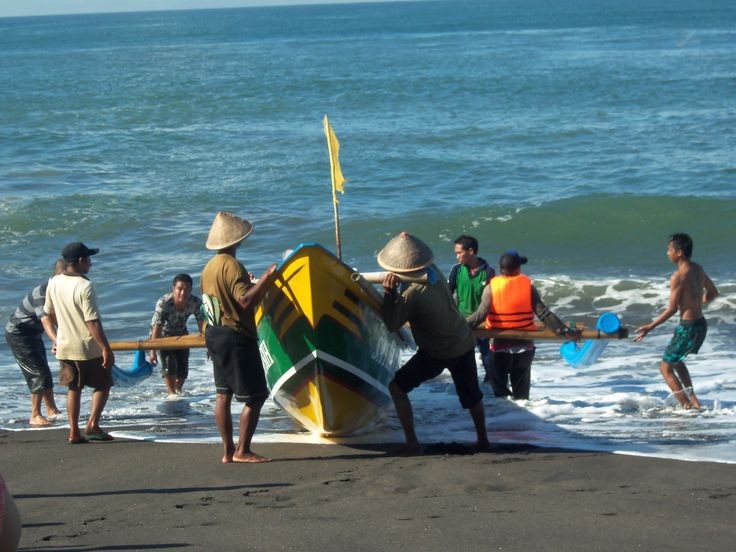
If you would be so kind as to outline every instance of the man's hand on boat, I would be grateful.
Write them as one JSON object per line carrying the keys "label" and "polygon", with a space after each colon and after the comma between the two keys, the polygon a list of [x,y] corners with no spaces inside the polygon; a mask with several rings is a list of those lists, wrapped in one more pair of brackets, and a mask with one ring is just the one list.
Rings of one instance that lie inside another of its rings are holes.
{"label": "man's hand on boat", "polygon": [[397,289],[401,282],[400,278],[395,274],[389,272],[385,277],[382,283],[384,289],[386,293],[393,293]]}

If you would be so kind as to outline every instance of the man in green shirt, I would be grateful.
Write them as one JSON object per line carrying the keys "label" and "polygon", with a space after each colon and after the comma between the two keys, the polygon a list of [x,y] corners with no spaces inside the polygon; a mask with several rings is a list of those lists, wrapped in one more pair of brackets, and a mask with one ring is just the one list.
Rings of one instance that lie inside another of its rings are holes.
{"label": "man in green shirt", "polygon": [[[448,280],[450,290],[455,296],[459,310],[466,317],[474,313],[480,304],[483,290],[495,275],[495,270],[482,258],[478,256],[478,240],[470,235],[461,235],[455,240],[454,250],[458,263],[451,268]],[[476,343],[485,371],[484,382],[489,382],[492,369],[492,356],[490,350],[490,339],[478,338]]]}

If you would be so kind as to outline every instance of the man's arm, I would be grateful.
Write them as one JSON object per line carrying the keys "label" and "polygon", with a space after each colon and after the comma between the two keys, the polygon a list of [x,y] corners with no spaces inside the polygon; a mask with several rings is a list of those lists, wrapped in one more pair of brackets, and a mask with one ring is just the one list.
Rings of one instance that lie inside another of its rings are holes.
{"label": "man's arm", "polygon": [[254,308],[260,301],[267,287],[271,282],[273,278],[272,276],[276,268],[276,264],[274,263],[268,268],[258,280],[256,284],[247,289],[245,293],[237,299],[238,302],[243,309]]}
{"label": "man's arm", "polygon": [[532,285],[532,304],[536,315],[539,319],[549,329],[553,331],[558,335],[569,335],[575,340],[579,339],[582,333],[582,329],[573,329],[568,326],[554,313],[544,304],[536,288]]}
{"label": "man's arm", "polygon": [[409,313],[409,309],[405,297],[398,293],[398,288],[401,282],[397,275],[389,272],[383,280],[384,295],[382,309],[382,315],[385,323],[389,331],[397,331],[408,321]]}
{"label": "man's arm", "polygon": [[[154,339],[162,337],[162,333],[163,325],[153,325],[151,331],[151,339]],[[157,364],[157,351],[152,349],[149,353],[149,361],[153,364]]]}
{"label": "man's arm", "polygon": [[678,310],[682,293],[682,280],[678,273],[674,273],[670,282],[670,292],[668,306],[657,318],[648,324],[640,327],[635,330],[636,336],[633,341],[637,342],[643,340],[646,335],[652,330],[666,321],[675,314]]}
{"label": "man's arm", "polygon": [[104,369],[111,369],[115,361],[114,354],[110,346],[102,326],[101,319],[86,321],[87,327],[92,337],[102,350],[103,356],[103,360],[102,364]]}
{"label": "man's arm", "polygon": [[52,351],[55,355],[56,349],[56,344],[57,336],[56,327],[57,327],[55,314],[54,313],[43,316],[40,320],[46,334],[52,342]]}
{"label": "man's arm", "polygon": [[708,275],[704,271],[704,283],[705,293],[703,299],[703,304],[706,304],[714,300],[719,294],[717,289],[712,281]]}
{"label": "man's arm", "polygon": [[465,318],[471,327],[472,328],[477,328],[482,325],[486,318],[490,309],[491,289],[490,285],[486,285],[483,290],[480,303],[475,312]]}

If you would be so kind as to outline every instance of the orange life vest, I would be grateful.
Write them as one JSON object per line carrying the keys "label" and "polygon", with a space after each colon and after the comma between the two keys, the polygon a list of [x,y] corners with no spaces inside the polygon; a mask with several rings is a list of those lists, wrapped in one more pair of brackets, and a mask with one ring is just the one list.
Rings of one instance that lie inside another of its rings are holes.
{"label": "orange life vest", "polygon": [[532,304],[531,279],[525,275],[520,274],[513,276],[500,275],[491,279],[491,302],[489,312],[486,318],[486,328],[511,329],[536,331],[535,316]]}

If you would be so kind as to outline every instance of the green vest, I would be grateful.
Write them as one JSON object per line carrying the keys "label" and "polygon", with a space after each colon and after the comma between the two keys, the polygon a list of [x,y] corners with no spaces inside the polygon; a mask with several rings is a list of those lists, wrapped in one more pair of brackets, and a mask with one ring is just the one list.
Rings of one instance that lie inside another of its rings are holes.
{"label": "green vest", "polygon": [[456,291],[458,308],[463,315],[467,316],[475,312],[480,304],[482,293],[488,279],[488,272],[484,269],[479,270],[475,275],[471,276],[469,267],[463,265],[458,268],[456,279]]}

